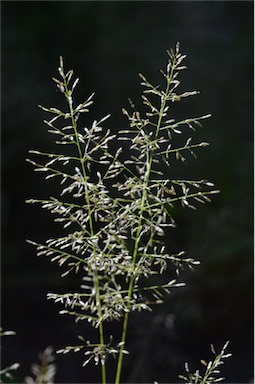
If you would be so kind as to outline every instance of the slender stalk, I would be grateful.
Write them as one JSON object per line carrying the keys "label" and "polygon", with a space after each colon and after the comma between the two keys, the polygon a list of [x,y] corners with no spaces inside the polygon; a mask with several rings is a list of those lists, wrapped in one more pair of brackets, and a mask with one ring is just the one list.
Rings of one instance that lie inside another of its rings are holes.
{"label": "slender stalk", "polygon": [[[142,198],[141,203],[140,215],[138,225],[135,244],[133,254],[133,271],[134,271],[138,254],[139,241],[142,228],[142,223],[143,213],[145,209],[145,203],[147,195],[147,187],[149,183],[153,158],[155,147],[155,143],[158,137],[163,116],[164,110],[166,105],[170,87],[171,82],[173,77],[174,68],[174,64],[173,62],[171,69],[167,82],[165,95],[161,105],[160,111],[156,128],[155,136],[149,156],[147,164],[147,168]],[[133,273],[130,278],[128,292],[128,298],[127,311],[124,316],[122,332],[121,343],[119,354],[117,367],[115,380],[115,384],[119,384],[120,380],[123,362],[123,350],[124,350],[127,333],[128,325],[130,310],[130,302],[133,292],[134,283],[135,277]]]}
{"label": "slender stalk", "polygon": [[[123,352],[125,345],[126,338],[128,325],[130,305],[130,300],[132,296],[134,283],[135,278],[133,273],[130,278],[129,286],[128,291],[128,298],[127,311],[124,316],[122,333],[121,342],[121,346],[120,348],[118,361],[116,375],[115,380],[115,384],[119,384],[120,382],[120,378],[122,369],[123,359]],[[146,190],[144,189],[142,198],[140,215],[137,233],[135,245],[133,255],[133,270],[134,270],[138,253],[139,239],[141,231],[142,218],[142,214],[143,214],[146,195]]]}
{"label": "slender stalk", "polygon": [[[82,168],[82,174],[84,179],[85,197],[86,202],[88,211],[90,234],[92,238],[94,236],[94,232],[89,194],[87,183],[87,176],[80,143],[78,135],[77,125],[75,120],[73,108],[72,104],[72,100],[69,93],[68,86],[66,81],[66,77],[64,77],[65,94],[68,101],[71,118],[72,126],[74,130],[76,145],[78,150],[79,158],[80,163]],[[100,288],[99,283],[98,272],[96,268],[94,276],[94,281],[96,292],[98,311],[98,317],[101,318],[102,316],[101,300],[100,295]],[[101,368],[102,384],[106,384],[107,380],[106,379],[106,370],[105,361],[100,360]],[[99,327],[99,332],[100,344],[103,345],[105,344],[104,339],[104,335],[103,324],[104,323],[100,322]],[[96,249],[94,245],[93,249],[94,257],[96,254]]]}

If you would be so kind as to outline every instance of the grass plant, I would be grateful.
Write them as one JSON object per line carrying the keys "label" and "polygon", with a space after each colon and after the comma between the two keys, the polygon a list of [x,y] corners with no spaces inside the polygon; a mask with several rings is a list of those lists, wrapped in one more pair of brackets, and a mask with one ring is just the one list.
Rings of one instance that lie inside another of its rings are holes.
{"label": "grass plant", "polygon": [[[168,178],[176,161],[186,162],[188,155],[196,156],[194,151],[206,147],[208,142],[193,142],[192,135],[196,128],[200,128],[203,120],[210,118],[209,114],[176,120],[172,116],[171,106],[185,98],[197,95],[197,91],[176,92],[180,83],[179,72],[187,68],[182,64],[186,56],[180,53],[180,46],[178,42],[174,50],[167,51],[168,58],[165,71],[161,71],[164,81],[163,88],[152,84],[140,73],[141,84],[143,88],[142,97],[143,107],[141,113],[131,104],[131,111],[121,110],[127,119],[128,127],[115,133],[110,128],[110,114],[84,126],[84,117],[89,111],[94,99],[94,94],[89,95],[83,102],[76,102],[74,94],[79,78],[74,78],[72,70],[66,70],[61,56],[58,71],[59,76],[53,80],[65,101],[65,109],[40,106],[50,117],[45,121],[50,135],[55,138],[56,151],[31,150],[29,162],[35,167],[35,171],[45,173],[45,179],[57,179],[61,189],[59,195],[40,199],[29,199],[28,203],[37,203],[50,212],[56,221],[62,225],[62,235],[39,243],[30,241],[37,249],[38,256],[45,256],[63,268],[62,277],[74,272],[81,281],[80,292],[48,293],[48,299],[63,303],[64,308],[59,313],[69,313],[77,321],[87,321],[97,332],[97,338],[92,340],[79,336],[79,345],[64,346],[58,353],[78,352],[82,351],[84,355],[83,365],[93,362],[101,367],[102,384],[107,383],[107,364],[110,355],[116,358],[115,384],[120,383],[124,356],[127,352],[126,345],[129,322],[132,312],[151,309],[154,304],[162,303],[164,296],[173,289],[184,285],[179,279],[180,270],[186,266],[192,269],[200,262],[187,256],[183,250],[173,254],[166,248],[165,239],[170,229],[175,227],[174,212],[175,205],[195,209],[197,204],[210,201],[210,196],[218,192],[211,181],[201,180]],[[121,322],[122,330],[120,340],[114,334],[108,338],[105,331],[108,322],[117,321]],[[170,280],[165,269],[172,264],[174,278]],[[159,273],[165,279],[163,284],[155,284],[155,277]],[[175,146],[175,136],[182,144]]]}

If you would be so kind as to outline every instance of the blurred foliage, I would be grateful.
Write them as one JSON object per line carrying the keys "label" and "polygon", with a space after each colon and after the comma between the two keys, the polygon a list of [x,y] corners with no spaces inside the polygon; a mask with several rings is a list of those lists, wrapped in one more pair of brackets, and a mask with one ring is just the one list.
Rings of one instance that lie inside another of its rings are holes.
{"label": "blurred foliage", "polygon": [[[56,74],[59,55],[63,55],[68,66],[73,68],[81,81],[79,99],[96,91],[95,104],[86,124],[111,112],[112,130],[123,128],[125,123],[120,108],[128,106],[128,96],[135,104],[139,102],[140,87],[137,73],[141,72],[153,82],[162,81],[158,69],[165,66],[165,51],[180,41],[182,52],[187,54],[188,71],[183,75],[182,84],[189,90],[198,89],[202,94],[174,109],[175,116],[198,115],[202,113],[212,113],[212,118],[204,124],[205,128],[197,133],[201,140],[210,142],[210,148],[200,152],[196,161],[191,160],[188,167],[173,169],[173,175],[211,179],[222,192],[211,204],[195,212],[179,209],[176,216],[178,227],[171,235],[168,246],[183,250],[203,263],[194,274],[185,270],[186,287],[168,298],[165,305],[156,308],[153,314],[144,313],[134,317],[129,339],[131,354],[126,360],[126,382],[174,382],[183,370],[184,362],[188,361],[196,367],[212,342],[218,349],[228,339],[233,357],[226,362],[223,371],[227,382],[247,383],[253,376],[253,66],[253,1],[177,1],[137,2],[115,1],[58,2],[2,1],[2,13],[2,286],[2,326],[16,331],[16,337],[2,343],[5,362],[19,361],[21,365],[19,381],[26,376],[38,352],[50,344],[56,349],[73,341],[75,334],[87,331],[82,324],[76,325],[69,319],[58,316],[56,306],[46,300],[46,292],[64,290],[57,267],[35,257],[34,249],[25,243],[25,239],[43,239],[57,229],[48,223],[48,215],[33,207],[24,205],[25,198],[44,195],[44,184],[25,161],[29,148],[45,148],[49,145],[45,127],[42,122],[44,114],[37,108],[37,104],[50,105],[58,103],[59,95],[53,93],[50,78]],[[57,357],[57,382],[99,382],[97,374],[93,367],[80,368],[79,356]],[[76,283],[70,278],[69,289]]]}

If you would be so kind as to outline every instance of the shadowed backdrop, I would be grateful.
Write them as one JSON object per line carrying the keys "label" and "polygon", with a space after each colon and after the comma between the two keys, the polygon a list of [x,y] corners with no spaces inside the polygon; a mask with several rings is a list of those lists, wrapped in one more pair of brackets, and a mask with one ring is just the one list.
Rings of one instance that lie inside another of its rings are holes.
{"label": "shadowed backdrop", "polygon": [[[129,332],[130,356],[125,359],[123,381],[140,383],[153,381],[175,383],[179,374],[184,373],[184,362],[188,360],[195,371],[201,358],[210,358],[210,342],[219,350],[228,339],[233,357],[226,361],[223,371],[228,383],[248,383],[253,377],[253,2],[249,1],[46,1],[2,1],[2,84],[1,159],[2,181],[1,197],[2,213],[2,306],[2,328],[16,331],[16,335],[3,338],[2,345],[3,366],[19,361],[22,367],[15,373],[17,382],[22,382],[25,376],[30,374],[30,364],[38,361],[37,354],[51,344],[56,349],[76,342],[77,335],[91,333],[86,324],[74,324],[71,318],[60,316],[56,305],[46,300],[46,292],[69,291],[80,286],[73,278],[61,279],[57,266],[35,256],[35,250],[24,240],[29,239],[43,241],[55,230],[48,221],[52,218],[38,207],[25,204],[26,199],[32,197],[42,198],[54,193],[25,160],[29,149],[48,149],[50,139],[43,121],[46,116],[36,105],[57,106],[61,99],[51,79],[57,72],[59,56],[64,56],[66,67],[73,68],[80,80],[76,99],[83,99],[95,91],[95,102],[88,117],[88,122],[110,113],[112,130],[117,131],[125,127],[126,121],[120,109],[129,106],[128,97],[135,103],[140,99],[139,71],[155,84],[163,81],[158,69],[164,68],[167,60],[166,49],[174,48],[177,41],[181,42],[181,52],[188,55],[185,64],[189,67],[181,76],[183,89],[200,90],[201,94],[180,105],[173,105],[172,110],[186,117],[212,113],[212,118],[205,121],[197,135],[201,141],[210,141],[210,146],[198,152],[198,160],[190,160],[189,166],[178,166],[172,171],[179,175],[212,180],[222,192],[211,203],[195,211],[176,209],[175,218],[178,226],[168,243],[202,262],[195,272],[183,272],[187,286],[175,291],[154,312],[134,315]],[[57,383],[91,383],[100,381],[100,371],[92,366],[81,368],[82,356],[57,355]]]}

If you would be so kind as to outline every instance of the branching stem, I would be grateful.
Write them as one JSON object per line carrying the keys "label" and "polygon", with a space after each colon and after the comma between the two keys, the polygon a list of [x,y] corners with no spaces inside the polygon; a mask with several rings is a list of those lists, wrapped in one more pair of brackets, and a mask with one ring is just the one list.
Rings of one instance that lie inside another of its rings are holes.
{"label": "branching stem", "polygon": [[[81,147],[78,134],[77,125],[75,119],[72,101],[65,75],[64,78],[65,95],[68,102],[71,119],[72,125],[74,131],[75,137],[75,142],[78,150],[79,158],[80,163],[82,168],[82,174],[84,179],[85,197],[87,207],[88,211],[89,222],[90,234],[92,238],[94,235],[94,231],[93,224],[91,207],[88,188],[87,176]],[[102,316],[101,302],[99,280],[98,275],[98,271],[95,267],[94,276],[94,284],[96,292],[98,316],[99,320]],[[101,366],[102,384],[106,384],[106,372],[105,359],[101,357]],[[105,345],[103,324],[104,323],[100,322],[99,327],[99,333],[100,343],[102,346]],[[94,258],[96,255],[96,248],[94,244],[93,249]]]}
{"label": "branching stem", "polygon": [[142,229],[142,223],[143,215],[145,208],[145,204],[147,196],[147,189],[150,179],[152,165],[155,146],[159,133],[163,116],[167,101],[169,93],[170,87],[173,77],[175,61],[171,64],[171,69],[167,80],[166,91],[163,100],[162,100],[155,134],[151,149],[149,153],[147,153],[148,158],[147,163],[146,178],[145,176],[143,192],[141,203],[140,214],[136,236],[133,254],[133,272],[130,277],[129,286],[128,290],[127,311],[124,316],[122,332],[121,345],[119,353],[118,361],[115,380],[115,384],[119,384],[120,380],[123,362],[123,352],[125,345],[127,333],[128,325],[130,310],[130,301],[132,297],[135,279],[135,274],[134,274],[138,253],[139,242]]}

